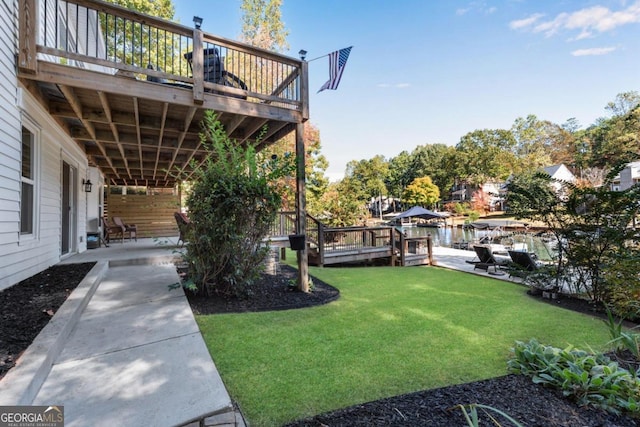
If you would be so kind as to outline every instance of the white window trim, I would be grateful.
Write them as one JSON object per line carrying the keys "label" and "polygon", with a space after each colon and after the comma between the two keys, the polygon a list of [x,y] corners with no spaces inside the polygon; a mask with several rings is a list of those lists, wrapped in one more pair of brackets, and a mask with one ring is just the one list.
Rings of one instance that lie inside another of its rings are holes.
{"label": "white window trim", "polygon": [[[29,117],[23,113],[22,120],[22,126],[33,134],[33,145],[32,149],[33,165],[33,178],[30,180],[33,185],[33,232],[29,234],[21,234],[19,226],[19,243],[24,244],[34,242],[38,240],[40,235],[40,195],[41,173],[41,128]],[[23,179],[22,174],[20,171],[20,194],[22,194],[22,185]],[[22,142],[21,144],[21,163],[22,161]],[[20,205],[20,214],[22,208]],[[23,199],[20,196],[20,201]]]}

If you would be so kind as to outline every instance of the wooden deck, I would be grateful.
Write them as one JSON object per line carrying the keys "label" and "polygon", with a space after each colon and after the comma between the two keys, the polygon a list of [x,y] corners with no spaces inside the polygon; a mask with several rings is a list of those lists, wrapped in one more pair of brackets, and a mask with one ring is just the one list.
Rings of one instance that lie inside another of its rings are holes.
{"label": "wooden deck", "polygon": [[[305,236],[307,248],[309,265],[319,266],[355,263],[384,263],[393,266],[433,265],[431,236],[421,237],[407,237],[395,227],[384,226],[376,227],[327,227],[319,221],[307,214],[307,227]],[[295,212],[281,212],[271,232],[271,242],[272,246],[289,247],[288,235],[295,234]]]}
{"label": "wooden deck", "polygon": [[204,31],[142,14],[110,3],[92,0],[19,0],[19,42],[18,75],[22,88],[33,95],[87,155],[90,165],[98,166],[108,185],[130,186],[173,187],[179,179],[190,179],[194,167],[203,163],[209,154],[200,139],[200,124],[206,111],[214,110],[231,139],[240,144],[255,144],[259,150],[293,132],[309,118],[307,62],[209,34]]}

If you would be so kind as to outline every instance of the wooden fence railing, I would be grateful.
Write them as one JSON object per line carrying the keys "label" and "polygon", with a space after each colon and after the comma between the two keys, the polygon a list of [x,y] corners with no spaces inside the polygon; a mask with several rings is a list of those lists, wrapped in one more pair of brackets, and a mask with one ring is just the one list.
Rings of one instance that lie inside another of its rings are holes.
{"label": "wooden fence railing", "polygon": [[[433,264],[431,236],[411,237],[405,236],[398,228],[388,226],[368,227],[364,226],[346,227],[328,227],[311,215],[307,215],[307,227],[305,235],[310,255],[310,259],[313,258],[314,264],[321,265],[371,260],[378,258],[389,258],[390,265],[412,265]],[[295,212],[280,212],[272,230],[271,236],[283,238],[288,235],[295,233]]]}
{"label": "wooden fence railing", "polygon": [[300,111],[308,118],[308,108],[303,100],[303,61],[206,33],[200,30],[150,16],[110,3],[92,0],[20,0],[20,32],[19,67],[26,72],[36,72],[37,59],[113,74],[128,73],[153,81],[185,87],[193,90],[195,100],[202,101],[205,90]]}

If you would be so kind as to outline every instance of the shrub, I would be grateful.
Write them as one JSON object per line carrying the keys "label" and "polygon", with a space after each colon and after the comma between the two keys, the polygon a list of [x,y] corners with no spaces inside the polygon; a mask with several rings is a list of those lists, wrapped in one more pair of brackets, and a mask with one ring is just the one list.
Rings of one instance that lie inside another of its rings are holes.
{"label": "shrub", "polygon": [[229,139],[214,113],[208,112],[203,122],[202,141],[209,151],[207,159],[202,166],[196,168],[193,186],[186,202],[191,223],[188,235],[188,250],[185,256],[192,279],[199,291],[209,295],[214,288],[217,292],[239,296],[249,293],[251,285],[260,274],[268,249],[263,242],[281,204],[281,197],[272,186],[274,179],[291,172],[293,168],[293,159],[279,159],[275,157],[262,162],[252,146],[244,147]]}
{"label": "shrub", "polygon": [[605,301],[612,312],[619,317],[635,321],[640,319],[640,261],[635,257],[621,257],[614,262],[606,266],[603,270],[603,278],[606,285],[606,294]]}
{"label": "shrub", "polygon": [[563,349],[543,345],[532,339],[529,343],[517,342],[513,350],[513,358],[508,361],[508,368],[510,372],[530,376],[535,383],[551,386],[562,391],[563,395],[574,400],[580,405],[590,405],[601,408],[614,413],[625,411],[636,415],[640,414],[640,382],[635,374],[620,367],[603,354],[592,354],[570,347]]}

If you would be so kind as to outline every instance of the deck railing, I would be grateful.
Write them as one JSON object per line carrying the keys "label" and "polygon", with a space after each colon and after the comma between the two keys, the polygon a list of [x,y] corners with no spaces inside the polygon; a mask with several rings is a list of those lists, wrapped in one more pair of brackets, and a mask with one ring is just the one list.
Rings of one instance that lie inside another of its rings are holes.
{"label": "deck railing", "polygon": [[[23,71],[36,72],[35,58],[112,74],[127,73],[138,78],[193,89],[195,101],[202,100],[205,91],[230,95],[249,100],[300,111],[307,117],[306,96],[306,62],[205,33],[200,30],[152,17],[112,4],[94,0],[20,0],[20,18],[21,24],[19,65]],[[214,79],[213,75],[220,77],[221,72],[234,76],[236,82],[242,81],[242,85]]]}
{"label": "deck railing", "polygon": [[[365,226],[343,227],[328,227],[311,215],[307,215],[307,227],[305,232],[306,242],[309,248],[317,252],[318,264],[325,265],[327,258],[342,254],[347,258],[356,253],[370,252],[375,259],[374,253],[381,257],[392,256],[392,264],[407,265],[415,265],[427,263],[433,264],[431,236],[407,237],[397,227],[383,226],[371,227]],[[271,229],[271,236],[283,237],[296,232],[296,212],[280,212]],[[418,260],[415,264],[412,260]]]}

